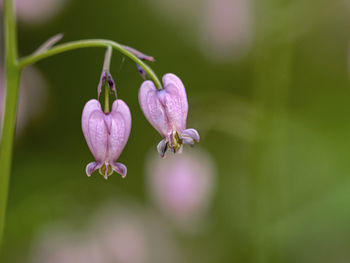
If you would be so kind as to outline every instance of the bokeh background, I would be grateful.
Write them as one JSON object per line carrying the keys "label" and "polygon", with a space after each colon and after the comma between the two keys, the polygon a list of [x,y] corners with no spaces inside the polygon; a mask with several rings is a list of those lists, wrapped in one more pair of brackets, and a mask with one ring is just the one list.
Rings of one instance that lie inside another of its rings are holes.
{"label": "bokeh background", "polygon": [[[350,117],[349,66],[350,2],[345,0],[130,0],[126,1],[114,0],[85,1],[81,0],[17,0],[19,52],[21,56],[29,54],[48,38],[58,33],[65,34],[62,42],[87,38],[107,38],[129,45],[155,57],[157,62],[151,65],[159,75],[170,72],[178,74],[186,86],[189,103],[188,127],[197,128],[202,141],[193,148],[186,147],[183,154],[160,160],[155,147],[161,138],[145,119],[138,104],[137,93],[142,80],[131,61],[114,52],[112,63],[112,74],[116,82],[119,96],[129,104],[133,119],[131,137],[120,158],[129,170],[125,180],[115,173],[106,181],[97,173],[90,178],[85,175],[85,167],[93,158],[84,140],[80,125],[82,108],[88,100],[95,97],[105,50],[97,48],[72,51],[40,62],[23,73],[17,135],[4,242],[0,262],[58,263],[101,262],[131,263],[156,262],[253,262],[344,263],[350,261]],[[2,80],[0,91],[0,107],[4,96]]]}

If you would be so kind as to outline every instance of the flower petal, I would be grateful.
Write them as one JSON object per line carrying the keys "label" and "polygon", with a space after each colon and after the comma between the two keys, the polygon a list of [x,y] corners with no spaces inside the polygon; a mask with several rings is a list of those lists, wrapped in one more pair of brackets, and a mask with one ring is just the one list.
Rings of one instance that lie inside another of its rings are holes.
{"label": "flower petal", "polygon": [[115,162],[111,163],[112,168],[115,172],[119,173],[122,177],[123,178],[125,178],[127,173],[127,167],[123,164],[118,162]]}
{"label": "flower petal", "polygon": [[186,127],[186,123],[188,111],[188,103],[185,88],[182,82],[176,75],[170,73],[163,76],[163,81],[165,93],[166,95],[161,98],[161,101],[165,109],[168,118],[171,123],[177,131],[182,132]]}
{"label": "flower petal", "polygon": [[165,157],[165,153],[168,147],[168,143],[167,139],[162,139],[164,140],[161,140],[157,146],[157,150],[160,156],[163,158]]}
{"label": "flower petal", "polygon": [[125,102],[121,100],[115,100],[112,106],[112,110],[109,116],[111,120],[110,134],[108,140],[108,159],[111,164],[118,159],[128,140],[130,134],[131,126],[131,114],[129,109]]}
{"label": "flower petal", "polygon": [[93,172],[98,169],[102,166],[102,163],[100,162],[93,162],[89,163],[86,167],[86,172],[87,176],[89,176],[90,177]]}
{"label": "flower petal", "polygon": [[146,79],[147,75],[146,71],[138,64],[136,63],[137,70],[138,70],[141,76],[144,80]]}
{"label": "flower petal", "polygon": [[144,54],[141,52],[135,49],[128,46],[124,46],[125,50],[126,49],[135,55],[140,59],[142,60],[154,62],[156,60],[153,57],[148,55]]}
{"label": "flower petal", "polygon": [[195,129],[191,128],[189,129],[187,129],[183,131],[181,135],[183,136],[181,137],[189,137],[196,141],[197,142],[201,141],[200,140],[200,137],[198,132]]}
{"label": "flower petal", "polygon": [[115,83],[113,79],[111,74],[109,73],[108,72],[108,77],[107,79],[110,90],[112,90],[113,91],[116,98],[117,98],[117,93]]}
{"label": "flower petal", "polygon": [[100,78],[100,81],[99,81],[97,90],[98,94],[98,98],[100,98],[100,95],[102,91],[102,87],[107,77],[107,75],[106,71],[102,71]]}
{"label": "flower petal", "polygon": [[188,137],[181,137],[183,144],[187,144],[192,145],[194,144],[194,140],[192,138]]}
{"label": "flower petal", "polygon": [[164,90],[158,91],[152,81],[148,80],[149,81],[144,81],[140,88],[139,93],[139,103],[144,114],[146,118],[157,131],[164,137],[168,134],[172,127],[169,123],[165,110],[159,99],[159,95],[165,92]]}
{"label": "flower petal", "polygon": [[92,152],[91,138],[89,132],[89,121],[91,114],[95,111],[100,111],[102,112],[101,106],[98,100],[93,99],[91,100],[90,100],[85,104],[82,115],[82,130],[87,143],[89,148]]}
{"label": "flower petal", "polygon": [[89,148],[97,161],[103,162],[106,158],[107,151],[108,147],[108,131],[106,125],[105,119],[106,115],[101,111],[100,110],[96,110],[91,113],[89,118],[88,121],[88,134],[90,142]]}

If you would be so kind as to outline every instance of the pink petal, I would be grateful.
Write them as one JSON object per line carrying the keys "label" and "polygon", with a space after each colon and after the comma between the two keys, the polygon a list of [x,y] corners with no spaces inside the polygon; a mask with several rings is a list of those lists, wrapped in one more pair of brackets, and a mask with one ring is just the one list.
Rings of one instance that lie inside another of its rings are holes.
{"label": "pink petal", "polygon": [[121,100],[115,100],[112,106],[112,112],[106,117],[110,117],[111,123],[110,130],[110,134],[108,140],[108,159],[111,164],[118,159],[128,140],[130,134],[131,126],[131,114],[129,109],[125,102]]}
{"label": "pink petal", "polygon": [[90,139],[90,146],[89,144],[90,149],[96,160],[101,162],[105,160],[106,158],[108,142],[108,133],[107,128],[105,122],[105,115],[102,111],[98,110],[94,110],[90,115],[90,117],[88,121],[88,135]]}
{"label": "pink petal", "polygon": [[157,131],[164,137],[170,132],[172,127],[169,124],[164,108],[161,103],[159,99],[159,94],[163,94],[165,92],[164,90],[160,91],[157,90],[153,82],[148,80],[143,82],[139,91],[139,102],[142,110],[146,118]]}
{"label": "pink petal", "polygon": [[91,151],[92,147],[90,137],[88,129],[89,129],[89,122],[88,124],[91,114],[95,111],[102,111],[99,101],[98,101],[94,99],[90,100],[85,104],[82,115],[82,130],[87,143]]}
{"label": "pink petal", "polygon": [[175,128],[178,131],[182,132],[186,127],[186,123],[188,111],[188,103],[185,88],[182,82],[176,75],[170,73],[163,76],[163,83],[166,96],[162,96],[161,100],[166,112],[167,116],[169,120]]}

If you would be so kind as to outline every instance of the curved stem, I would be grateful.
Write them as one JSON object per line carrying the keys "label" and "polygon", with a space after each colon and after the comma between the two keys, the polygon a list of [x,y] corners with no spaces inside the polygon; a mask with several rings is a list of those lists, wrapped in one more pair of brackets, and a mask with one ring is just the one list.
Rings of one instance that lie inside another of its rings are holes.
{"label": "curved stem", "polygon": [[106,47],[110,46],[114,49],[120,52],[132,60],[143,68],[155,83],[158,90],[162,89],[161,83],[159,79],[152,69],[134,54],[128,49],[125,46],[118,43],[110,40],[100,39],[89,39],[87,40],[82,40],[74,41],[63,44],[58,45],[48,50],[41,53],[35,54],[25,57],[20,60],[18,65],[20,69],[21,69],[27,66],[45,58],[68,51],[77,49],[95,47]]}
{"label": "curved stem", "polygon": [[0,156],[0,245],[1,245],[4,227],[7,202],[10,176],[15,129],[17,108],[18,90],[19,86],[20,70],[17,64],[17,55],[16,24],[12,0],[4,0],[4,22],[5,44],[5,54],[6,64],[5,68],[6,86],[6,92],[5,103],[1,135]]}

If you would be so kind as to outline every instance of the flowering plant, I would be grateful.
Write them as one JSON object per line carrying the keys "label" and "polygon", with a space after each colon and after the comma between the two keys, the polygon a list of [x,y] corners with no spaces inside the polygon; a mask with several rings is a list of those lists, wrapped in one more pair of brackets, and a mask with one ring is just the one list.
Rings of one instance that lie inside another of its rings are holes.
{"label": "flowering plant", "polygon": [[[109,69],[113,50],[117,50],[135,62],[141,75],[145,80],[140,89],[139,96],[140,106],[151,125],[165,138],[158,144],[158,151],[163,158],[168,146],[175,153],[181,150],[183,144],[191,144],[195,141],[199,141],[199,133],[193,129],[186,129],[186,123],[188,107],[186,94],[184,86],[179,78],[172,74],[168,74],[163,77],[163,86],[154,72],[144,61],[154,61],[153,57],[144,54],[132,48],[110,40],[98,39],[80,40],[58,45],[55,44],[63,38],[61,34],[54,36],[48,40],[30,55],[23,58],[18,58],[17,47],[17,32],[15,15],[12,0],[4,0],[4,28],[5,50],[6,59],[5,64],[6,96],[1,131],[0,164],[0,241],[3,233],[12,157],[17,111],[18,92],[21,72],[26,67],[48,57],[68,51],[82,48],[101,47],[107,48],[101,78],[97,90],[97,99],[92,99],[87,102],[83,110],[82,119],[82,129],[88,146],[96,161],[86,165],[86,172],[89,177],[97,169],[106,179],[114,171],[125,177],[127,172],[126,165],[116,162],[128,140],[131,127],[131,115],[128,105],[122,100],[117,98],[117,89]],[[104,110],[99,100],[104,87]],[[111,102],[112,106],[110,111],[110,93],[114,93],[115,99]]]}

